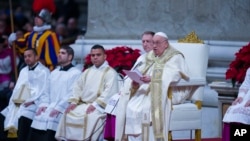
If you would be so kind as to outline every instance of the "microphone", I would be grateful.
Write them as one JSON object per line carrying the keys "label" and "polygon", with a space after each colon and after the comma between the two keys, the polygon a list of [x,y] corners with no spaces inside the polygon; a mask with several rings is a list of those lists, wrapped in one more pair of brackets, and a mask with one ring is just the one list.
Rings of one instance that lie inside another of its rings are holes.
{"label": "microphone", "polygon": [[143,63],[141,60],[133,69],[133,70],[142,65]]}
{"label": "microphone", "polygon": [[[130,70],[135,70],[135,69],[143,64],[143,62],[141,60],[140,62],[136,64],[137,65]],[[128,77],[129,76],[125,76],[123,80],[123,81],[127,79]]]}

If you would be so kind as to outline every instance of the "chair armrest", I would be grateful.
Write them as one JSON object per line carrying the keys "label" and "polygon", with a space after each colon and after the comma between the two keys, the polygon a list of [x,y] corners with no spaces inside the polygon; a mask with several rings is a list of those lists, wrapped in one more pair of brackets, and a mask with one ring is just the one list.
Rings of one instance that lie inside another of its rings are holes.
{"label": "chair armrest", "polygon": [[181,86],[205,86],[206,84],[206,79],[204,78],[198,78],[192,77],[194,78],[190,78],[188,81],[181,79],[181,80],[177,82],[173,82],[169,85],[172,87],[174,86],[174,87],[178,86],[176,87]]}

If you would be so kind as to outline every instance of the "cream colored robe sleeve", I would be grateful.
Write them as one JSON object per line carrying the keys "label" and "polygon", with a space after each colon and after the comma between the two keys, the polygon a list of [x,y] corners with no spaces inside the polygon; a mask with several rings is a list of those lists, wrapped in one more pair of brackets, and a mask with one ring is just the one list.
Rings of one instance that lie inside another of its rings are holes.
{"label": "cream colored robe sleeve", "polygon": [[111,69],[105,74],[104,79],[104,80],[105,81],[101,82],[102,87],[101,85],[101,93],[99,97],[95,100],[96,103],[103,108],[105,108],[108,101],[111,97],[112,96],[116,93],[118,92],[118,75],[115,70]]}
{"label": "cream colored robe sleeve", "polygon": [[70,103],[79,104],[82,92],[86,79],[86,70],[85,73],[84,71],[76,81],[73,87],[73,91],[72,95],[69,99],[69,101]]}

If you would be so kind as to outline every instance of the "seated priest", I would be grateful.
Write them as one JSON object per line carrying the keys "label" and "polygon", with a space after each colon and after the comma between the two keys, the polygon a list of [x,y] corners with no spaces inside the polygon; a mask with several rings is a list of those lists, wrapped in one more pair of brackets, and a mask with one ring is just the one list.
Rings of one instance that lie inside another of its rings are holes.
{"label": "seated priest", "polygon": [[[169,87],[171,82],[177,82],[181,79],[188,80],[188,68],[183,55],[181,52],[175,49],[169,44],[167,35],[162,32],[157,32],[153,37],[153,50],[147,53],[144,58],[141,58],[141,64],[136,67],[141,72],[142,76],[140,79],[143,83],[139,83],[129,78],[125,82],[123,86],[120,91],[120,98],[116,110],[120,112],[116,116],[115,140],[118,141],[126,140],[133,141],[139,141],[164,140],[168,140],[168,133],[169,121],[171,109],[171,104],[177,104],[182,102],[189,97],[190,92],[190,88],[177,89],[173,90],[175,94],[173,95],[172,100],[168,95]],[[149,135],[147,131],[153,131]]]}
{"label": "seated priest", "polygon": [[90,53],[91,59],[93,66],[87,69],[81,74],[79,78],[76,82],[73,87],[73,91],[72,95],[68,100],[70,104],[66,110],[59,123],[56,134],[56,138],[59,140],[98,140],[99,136],[102,134],[105,117],[104,109],[109,98],[114,94],[118,92],[118,73],[110,66],[106,60],[106,56],[104,47],[100,45],[94,45],[91,49]]}

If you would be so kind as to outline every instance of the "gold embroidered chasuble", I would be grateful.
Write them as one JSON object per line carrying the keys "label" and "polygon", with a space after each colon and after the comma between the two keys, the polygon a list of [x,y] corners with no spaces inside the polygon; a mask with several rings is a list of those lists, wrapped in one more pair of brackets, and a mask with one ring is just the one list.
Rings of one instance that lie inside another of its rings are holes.
{"label": "gold embroidered chasuble", "polygon": [[151,108],[152,118],[153,128],[155,139],[156,141],[163,140],[164,140],[163,128],[164,124],[163,114],[162,89],[162,75],[164,70],[165,64],[165,63],[175,55],[177,54],[181,54],[180,52],[171,47],[168,47],[160,57],[155,57],[152,51],[147,57],[147,62],[153,62],[154,64],[153,69],[153,73],[151,77],[151,82],[150,86],[151,94]]}
{"label": "gold embroidered chasuble", "polygon": [[[156,57],[153,51],[146,54],[145,58],[141,60],[143,64],[137,68],[144,75],[151,75],[151,82],[148,84],[143,84],[137,89],[132,89],[131,84],[132,80],[126,81],[124,85],[125,87],[121,92],[121,96],[118,104],[116,109],[120,112],[116,116],[116,129],[115,133],[116,135],[115,140],[120,141],[127,138],[129,136],[137,135],[141,134],[143,141],[160,140],[168,140],[168,134],[169,116],[171,109],[171,100],[168,96],[168,88],[171,82],[176,82],[180,80],[184,76],[188,73],[188,69],[186,67],[184,58],[182,53],[170,46],[169,46],[160,57]],[[149,134],[149,130],[152,126],[154,137]],[[141,126],[139,128],[135,121],[141,122]],[[142,117],[141,120],[137,118]],[[142,108],[142,111],[138,110]],[[142,95],[147,95],[145,97]],[[149,122],[152,121],[152,124]],[[149,99],[145,101],[145,99]]]}

